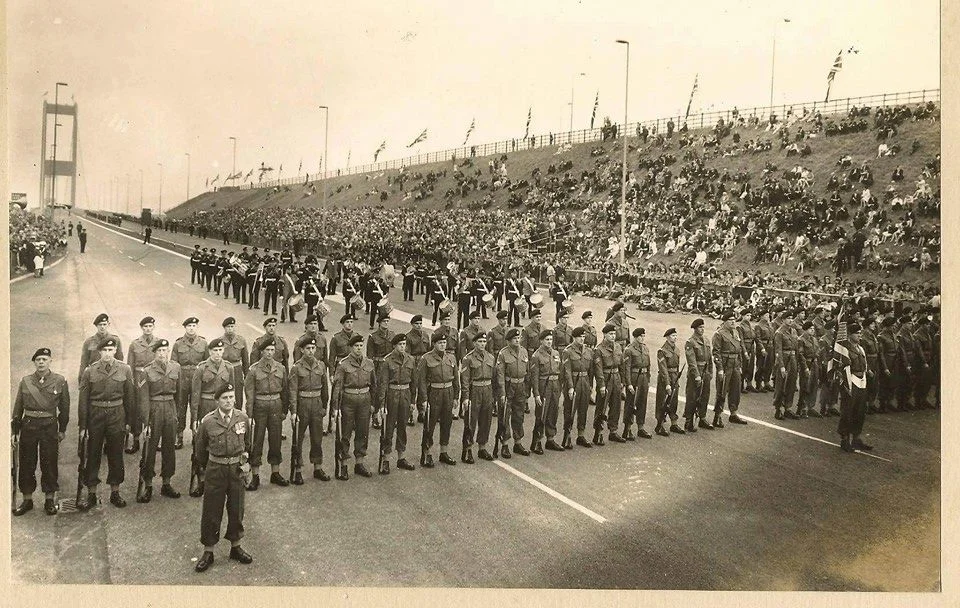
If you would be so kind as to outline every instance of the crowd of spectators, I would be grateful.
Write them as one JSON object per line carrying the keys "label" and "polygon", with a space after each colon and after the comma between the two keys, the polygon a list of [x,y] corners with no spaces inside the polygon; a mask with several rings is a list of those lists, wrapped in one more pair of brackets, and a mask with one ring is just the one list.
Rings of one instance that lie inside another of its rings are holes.
{"label": "crowd of spectators", "polygon": [[11,274],[25,270],[34,272],[34,260],[38,253],[42,258],[48,258],[66,248],[67,244],[67,229],[63,222],[55,223],[46,217],[23,209],[16,205],[11,205],[9,217],[9,237],[10,257],[12,269]]}

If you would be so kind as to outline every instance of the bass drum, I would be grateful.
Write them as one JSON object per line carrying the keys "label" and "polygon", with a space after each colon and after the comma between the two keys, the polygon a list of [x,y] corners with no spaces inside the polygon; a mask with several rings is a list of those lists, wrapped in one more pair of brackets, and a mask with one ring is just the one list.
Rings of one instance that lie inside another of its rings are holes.
{"label": "bass drum", "polygon": [[288,305],[291,311],[295,312],[299,312],[305,309],[306,305],[304,301],[303,295],[298,293],[291,296],[288,302]]}
{"label": "bass drum", "polygon": [[537,308],[541,308],[543,305],[543,300],[544,300],[542,295],[538,293],[535,293],[530,296],[530,303],[533,307]]}
{"label": "bass drum", "polygon": [[387,298],[383,298],[378,302],[377,307],[378,313],[378,317],[389,317],[394,309],[392,305]]}
{"label": "bass drum", "polygon": [[515,307],[521,314],[525,314],[528,308],[528,304],[525,297],[518,297],[515,301]]}

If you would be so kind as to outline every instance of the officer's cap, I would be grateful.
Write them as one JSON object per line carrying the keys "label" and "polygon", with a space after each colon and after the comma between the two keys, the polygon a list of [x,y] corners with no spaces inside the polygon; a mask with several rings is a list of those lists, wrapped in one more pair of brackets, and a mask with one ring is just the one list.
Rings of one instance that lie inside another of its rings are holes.
{"label": "officer's cap", "polygon": [[695,329],[704,325],[704,320],[701,318],[696,318],[691,324],[691,328]]}
{"label": "officer's cap", "polygon": [[220,338],[217,338],[208,343],[208,349],[219,348],[223,348],[225,345],[224,341]]}
{"label": "officer's cap", "polygon": [[106,338],[100,342],[98,346],[98,351],[108,347],[112,347],[116,348],[118,345],[116,339],[112,338]]}
{"label": "officer's cap", "polygon": [[352,346],[363,342],[363,337],[360,335],[353,335],[349,340],[349,345]]}
{"label": "officer's cap", "polygon": [[195,317],[188,317],[188,318],[184,320],[182,324],[184,327],[191,324],[197,324],[199,323],[199,319]]}
{"label": "officer's cap", "polygon": [[223,320],[222,325],[224,327],[237,324],[236,323],[236,319],[233,317],[228,317]]}
{"label": "officer's cap", "polygon": [[102,313],[98,315],[97,316],[92,324],[97,325],[104,322],[109,322],[109,317],[106,313]]}
{"label": "officer's cap", "polygon": [[151,348],[154,353],[160,348],[165,347],[169,347],[170,345],[169,341],[161,338],[152,344]]}
{"label": "officer's cap", "polygon": [[230,392],[234,392],[235,390],[234,385],[227,383],[219,388],[214,392],[215,399],[219,399],[223,394]]}
{"label": "officer's cap", "polygon": [[44,356],[48,357],[52,357],[51,350],[45,347],[42,347],[37,349],[33,355],[32,361],[35,361],[37,357]]}
{"label": "officer's cap", "polygon": [[677,331],[675,328],[671,328],[667,330],[666,330],[664,334],[664,338],[669,336],[677,333]]}
{"label": "officer's cap", "polygon": [[401,342],[406,342],[406,335],[401,333],[394,335],[390,342],[395,346]]}
{"label": "officer's cap", "polygon": [[141,319],[141,320],[139,324],[141,328],[142,327],[147,324],[155,324],[155,319],[152,317],[148,316]]}

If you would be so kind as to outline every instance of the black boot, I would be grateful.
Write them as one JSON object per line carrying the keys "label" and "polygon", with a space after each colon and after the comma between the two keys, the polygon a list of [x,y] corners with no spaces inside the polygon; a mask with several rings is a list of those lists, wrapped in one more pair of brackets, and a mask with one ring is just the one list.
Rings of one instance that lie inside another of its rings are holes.
{"label": "black boot", "polygon": [[665,437],[669,437],[670,433],[665,429],[662,423],[658,423],[655,429],[655,434],[661,436]]}
{"label": "black boot", "polygon": [[721,429],[725,427],[722,420],[722,415],[720,411],[716,411],[713,420],[712,424],[715,429]]}
{"label": "black boot", "polygon": [[671,433],[678,434],[685,434],[685,431],[678,425],[674,422],[672,422],[670,427],[669,430]]}
{"label": "black boot", "polygon": [[152,500],[153,486],[149,484],[145,484],[142,493],[138,493],[135,499],[137,503],[145,504],[150,502]]}
{"label": "black boot", "polygon": [[33,499],[24,499],[20,505],[12,511],[14,516],[21,516],[32,510],[34,508]]}
{"label": "black boot", "polygon": [[564,449],[569,450],[573,448],[573,443],[569,432],[565,432],[563,439],[561,444]]}
{"label": "black boot", "polygon": [[588,448],[593,448],[592,444],[588,441],[581,434],[576,441],[576,445],[581,447]]}
{"label": "black boot", "polygon": [[593,439],[593,444],[599,446],[605,445],[602,434],[601,430],[596,430]]}

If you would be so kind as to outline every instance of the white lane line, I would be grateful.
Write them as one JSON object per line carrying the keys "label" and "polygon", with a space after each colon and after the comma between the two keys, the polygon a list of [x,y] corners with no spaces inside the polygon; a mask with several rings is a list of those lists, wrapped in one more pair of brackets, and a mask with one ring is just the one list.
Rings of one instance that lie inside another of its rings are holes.
{"label": "white lane line", "polygon": [[134,260],[133,256],[127,256],[130,260]]}
{"label": "white lane line", "polygon": [[[840,447],[840,443],[835,443],[788,428],[771,423],[742,414],[738,413],[739,417],[750,422],[773,429],[778,430],[804,438],[836,447]],[[877,459],[886,462],[891,462],[893,461],[872,453],[859,450],[855,450],[855,453]],[[656,394],[655,388],[649,388],[648,393]],[[685,397],[679,396],[678,401],[686,402]],[[708,405],[709,410],[714,411],[713,405]],[[729,415],[729,411],[725,409],[723,413]]]}
{"label": "white lane line", "polygon": [[162,275],[161,271],[155,270],[153,272],[158,275]]}
{"label": "white lane line", "polygon": [[141,266],[144,266],[145,268],[145,264],[143,262],[139,262],[137,263]]}
{"label": "white lane line", "polygon": [[185,287],[181,284],[177,282],[172,283],[179,288],[183,288]]}
{"label": "white lane line", "polygon": [[263,331],[263,329],[262,327],[258,327],[250,323],[246,323],[247,326],[258,332]]}
{"label": "white lane line", "polygon": [[586,515],[600,524],[606,523],[607,519],[593,511],[540,482],[536,480],[498,459],[494,461],[496,465],[518,477],[563,503]]}
{"label": "white lane line", "polygon": [[216,304],[205,298],[201,297],[202,300],[211,306],[217,307],[216,306]]}

